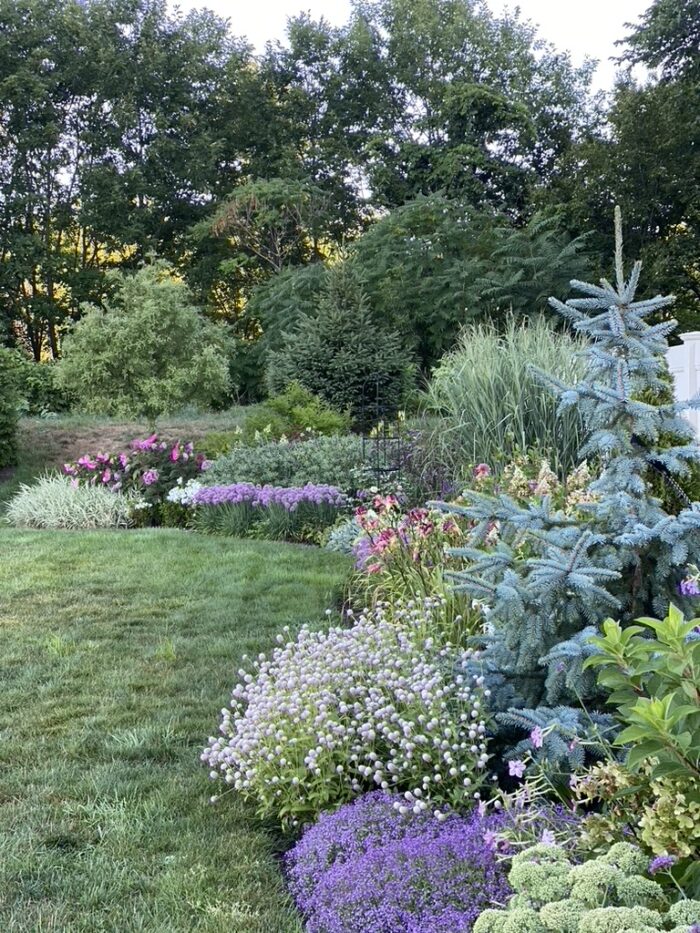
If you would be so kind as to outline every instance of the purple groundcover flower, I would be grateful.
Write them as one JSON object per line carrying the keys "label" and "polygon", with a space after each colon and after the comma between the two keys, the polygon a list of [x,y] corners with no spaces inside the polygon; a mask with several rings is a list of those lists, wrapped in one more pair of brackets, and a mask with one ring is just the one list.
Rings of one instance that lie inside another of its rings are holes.
{"label": "purple groundcover flower", "polygon": [[467,819],[453,814],[440,821],[428,812],[401,814],[394,807],[402,799],[380,791],[369,794],[331,814],[324,814],[303,836],[286,858],[289,886],[298,906],[307,919],[308,933],[355,933],[362,930],[389,933],[468,933],[479,914],[492,903],[503,904],[512,893],[507,881],[508,864],[498,860],[493,846],[486,844],[485,838],[494,836],[509,819],[505,813],[482,815],[476,809]]}
{"label": "purple groundcover flower", "polygon": [[203,487],[194,494],[191,501],[194,506],[206,506],[246,504],[256,508],[267,508],[278,506],[289,512],[294,512],[302,505],[332,506],[338,508],[344,507],[348,500],[342,492],[333,486],[309,484],[303,487],[290,487],[260,486],[243,482],[234,484]]}

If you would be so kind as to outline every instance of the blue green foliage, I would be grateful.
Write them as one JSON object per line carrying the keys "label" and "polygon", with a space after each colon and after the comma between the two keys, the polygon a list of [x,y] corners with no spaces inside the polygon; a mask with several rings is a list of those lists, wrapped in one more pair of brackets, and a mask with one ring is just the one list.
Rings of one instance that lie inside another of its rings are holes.
{"label": "blue green foliage", "polygon": [[[562,303],[552,298],[551,304],[577,333],[587,336],[585,377],[570,387],[542,372],[541,378],[559,397],[561,411],[575,406],[584,418],[585,440],[581,455],[597,464],[597,476],[588,487],[586,500],[573,515],[555,510],[547,499],[525,506],[504,495],[496,497],[469,492],[460,513],[476,524],[464,548],[454,552],[467,560],[466,568],[453,576],[456,589],[468,593],[485,604],[488,632],[484,661],[494,680],[495,708],[551,705],[596,698],[596,685],[583,666],[589,654],[586,629],[613,615],[626,624],[641,614],[665,614],[669,602],[684,603],[677,589],[686,567],[700,553],[700,506],[690,503],[676,515],[668,513],[652,491],[660,476],[667,484],[683,478],[700,455],[690,424],[681,417],[680,404],[659,399],[664,385],[667,338],[677,324],[672,320],[650,325],[646,320],[668,306],[673,299],[661,297],[635,301],[641,266],[637,262],[626,281],[623,270],[620,212],[616,214],[616,286],[603,279],[599,286],[574,281],[572,285],[586,296]],[[499,541],[495,547],[485,547],[485,538],[498,521]],[[662,440],[671,436],[679,440],[673,447],[662,447]],[[509,682],[510,695],[500,687]]]}

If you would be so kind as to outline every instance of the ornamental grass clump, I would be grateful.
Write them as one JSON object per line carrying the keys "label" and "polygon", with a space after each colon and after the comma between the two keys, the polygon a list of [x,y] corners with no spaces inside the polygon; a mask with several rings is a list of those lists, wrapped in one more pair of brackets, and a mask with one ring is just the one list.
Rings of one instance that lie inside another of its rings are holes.
{"label": "ornamental grass clump", "polygon": [[506,878],[507,866],[497,854],[497,836],[505,818],[502,814],[482,815],[477,808],[466,819],[452,814],[439,821],[429,812],[399,813],[395,796],[380,791],[371,793],[331,814],[323,814],[318,823],[309,828],[286,858],[288,884],[310,933],[354,933],[361,930],[389,933],[467,933],[480,912],[494,903],[504,903],[512,892]]}
{"label": "ornamental grass clump", "polygon": [[258,812],[294,826],[312,820],[324,809],[336,807],[371,788],[409,792],[412,807],[418,812],[462,805],[474,795],[484,779],[488,759],[486,733],[485,695],[480,678],[461,672],[474,655],[440,636],[438,619],[444,608],[439,600],[427,600],[420,605],[406,606],[400,624],[388,619],[383,605],[362,614],[351,629],[336,627],[321,632],[304,626],[295,639],[279,635],[280,645],[268,660],[263,657],[238,673],[241,679],[234,689],[230,707],[223,710],[219,737],[212,737],[201,758],[216,778],[257,804]]}
{"label": "ornamental grass clump", "polygon": [[19,492],[9,503],[6,514],[7,521],[16,526],[46,529],[63,529],[78,530],[127,527],[130,523],[131,501],[124,495],[112,492],[101,486],[85,486],[60,475],[46,475],[33,485],[22,485]]}

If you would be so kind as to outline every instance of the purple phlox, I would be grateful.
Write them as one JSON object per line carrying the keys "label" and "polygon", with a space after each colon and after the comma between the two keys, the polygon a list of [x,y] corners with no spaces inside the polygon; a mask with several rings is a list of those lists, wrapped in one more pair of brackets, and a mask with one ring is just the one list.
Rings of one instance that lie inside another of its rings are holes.
{"label": "purple phlox", "polygon": [[538,726],[531,731],[530,735],[530,739],[534,748],[538,749],[542,748],[544,740],[544,734],[542,729]]}
{"label": "purple phlox", "polygon": [[148,486],[152,485],[157,482],[159,478],[159,474],[158,470],[154,469],[149,469],[144,472],[142,479],[144,485]]}
{"label": "purple phlox", "polygon": [[191,501],[194,506],[208,506],[245,504],[255,508],[268,508],[276,506],[293,513],[302,505],[330,506],[340,508],[347,505],[347,497],[334,486],[308,484],[303,487],[278,487],[269,485],[263,486],[243,482],[234,484],[203,487],[194,494]]}
{"label": "purple phlox", "polygon": [[696,597],[700,596],[700,586],[694,578],[688,577],[680,582],[679,587],[680,594],[686,597]]}

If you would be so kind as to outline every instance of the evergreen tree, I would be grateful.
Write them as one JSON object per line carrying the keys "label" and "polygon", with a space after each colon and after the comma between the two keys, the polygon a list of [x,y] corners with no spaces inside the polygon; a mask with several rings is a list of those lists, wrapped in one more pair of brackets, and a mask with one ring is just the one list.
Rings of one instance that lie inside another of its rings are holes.
{"label": "evergreen tree", "polygon": [[[665,351],[675,320],[652,325],[645,321],[674,300],[663,297],[634,301],[642,264],[636,262],[627,281],[624,277],[620,211],[616,210],[616,285],[602,279],[600,286],[572,282],[586,297],[550,303],[578,333],[588,336],[585,379],[571,387],[541,373],[541,377],[559,396],[561,410],[576,406],[583,416],[587,436],[581,455],[598,464],[598,477],[589,485],[590,500],[574,517],[553,510],[547,497],[525,508],[505,495],[494,497],[468,491],[464,508],[449,507],[476,522],[467,546],[455,552],[470,561],[466,569],[455,575],[456,588],[484,601],[489,632],[483,658],[494,682],[496,708],[549,705],[590,697],[593,684],[580,669],[592,649],[587,638],[601,621],[612,614],[626,622],[645,614],[665,615],[669,602],[684,603],[677,589],[686,567],[700,552],[700,505],[689,503],[676,514],[668,514],[653,493],[654,478],[660,475],[674,488],[700,454],[690,424],[682,418],[678,402],[639,400],[654,398],[664,387]],[[481,546],[496,521],[500,526],[500,543],[492,550]],[[660,441],[669,435],[679,440],[678,446],[663,448]]]}
{"label": "evergreen tree", "polygon": [[345,261],[328,270],[325,293],[320,302],[316,314],[302,314],[293,329],[283,335],[285,345],[268,355],[267,381],[271,392],[280,392],[293,382],[297,382],[323,399],[337,411],[349,412],[355,425],[366,429],[378,415],[391,418],[405,402],[415,379],[415,370],[399,334],[378,323],[357,280],[352,263]]}

